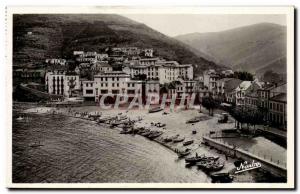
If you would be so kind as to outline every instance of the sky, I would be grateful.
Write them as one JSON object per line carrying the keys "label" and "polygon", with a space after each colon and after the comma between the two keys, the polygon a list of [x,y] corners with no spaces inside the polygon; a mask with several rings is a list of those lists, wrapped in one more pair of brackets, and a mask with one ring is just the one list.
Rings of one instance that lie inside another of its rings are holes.
{"label": "sky", "polygon": [[223,15],[197,15],[187,14],[183,15],[173,14],[129,14],[125,15],[122,15],[138,22],[143,23],[152,28],[171,37],[184,34],[198,32],[202,33],[205,32],[216,32],[230,29],[238,27],[245,26],[265,22],[278,24],[282,25],[286,25],[286,19],[285,15],[264,15],[260,14],[244,15],[237,14]]}

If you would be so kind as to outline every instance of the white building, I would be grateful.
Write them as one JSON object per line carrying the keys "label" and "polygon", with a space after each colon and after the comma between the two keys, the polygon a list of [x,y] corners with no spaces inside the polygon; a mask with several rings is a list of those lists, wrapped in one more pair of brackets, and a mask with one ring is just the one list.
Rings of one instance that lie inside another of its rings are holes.
{"label": "white building", "polygon": [[51,59],[46,59],[45,62],[49,64],[56,65],[58,64],[59,65],[65,66],[66,64],[66,59],[57,58],[53,58]]}
{"label": "white building", "polygon": [[79,90],[80,88],[80,86],[79,75],[75,74],[67,74],[66,71],[50,71],[52,72],[47,72],[45,78],[46,88],[49,94],[64,95],[62,96],[68,97],[72,96],[72,91],[75,90]]}
{"label": "white building", "polygon": [[146,75],[146,79],[149,80],[159,80],[160,85],[161,84],[168,83],[179,79],[188,80],[192,80],[193,78],[193,69],[192,65],[181,65],[176,62],[170,61],[172,62],[160,62],[158,63],[153,60],[147,60],[147,63],[145,63],[145,60],[142,60],[143,65],[139,65],[123,67],[125,68],[122,70],[130,75],[132,79],[138,75]]}
{"label": "white building", "polygon": [[153,57],[153,49],[144,49],[144,56],[149,57]]}

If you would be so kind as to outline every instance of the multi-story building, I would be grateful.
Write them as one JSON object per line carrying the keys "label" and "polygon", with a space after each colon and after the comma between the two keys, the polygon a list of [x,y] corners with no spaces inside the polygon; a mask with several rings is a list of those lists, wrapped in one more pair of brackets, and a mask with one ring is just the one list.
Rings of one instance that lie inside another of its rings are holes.
{"label": "multi-story building", "polygon": [[106,62],[97,62],[93,64],[90,68],[91,71],[99,73],[102,72],[108,72],[113,71],[113,69],[111,65],[110,65]]}
{"label": "multi-story building", "polygon": [[271,124],[271,125],[284,129],[286,129],[287,125],[287,110],[286,112],[287,98],[286,93],[281,93],[271,97],[269,100],[269,120]]}
{"label": "multi-story building", "polygon": [[219,79],[219,75],[214,71],[216,70],[210,69],[212,70],[208,70],[204,72],[203,76],[204,86],[206,86],[208,89],[213,95],[214,97],[217,93],[217,80]]}
{"label": "multi-story building", "polygon": [[75,73],[69,73],[65,71],[62,71],[57,70],[53,71],[50,71],[46,73],[45,79],[45,83],[46,89],[50,95],[51,94],[62,95],[66,97],[71,97],[72,95],[72,91],[75,90],[80,90],[80,86],[79,75],[78,75]]}
{"label": "multi-story building", "polygon": [[224,90],[226,102],[233,104],[236,104],[236,90],[243,81],[238,79],[232,79],[228,81],[227,81],[224,87]]}
{"label": "multi-story building", "polygon": [[176,62],[170,61],[172,62],[163,62],[157,63],[152,60],[153,61],[148,61],[147,63],[143,63],[143,65],[137,65],[124,67],[123,71],[129,74],[130,74],[131,78],[134,78],[139,75],[145,75],[147,80],[159,80],[160,84],[169,83],[173,81],[175,81],[179,79],[188,80],[192,80],[193,78],[193,66],[191,65],[181,65]]}
{"label": "multi-story building", "polygon": [[142,50],[144,51],[144,56],[147,57],[153,57],[153,49],[146,49]]}
{"label": "multi-story building", "polygon": [[66,64],[66,59],[57,58],[53,58],[51,59],[47,59],[46,58],[45,63],[53,65],[60,65],[65,66]]}

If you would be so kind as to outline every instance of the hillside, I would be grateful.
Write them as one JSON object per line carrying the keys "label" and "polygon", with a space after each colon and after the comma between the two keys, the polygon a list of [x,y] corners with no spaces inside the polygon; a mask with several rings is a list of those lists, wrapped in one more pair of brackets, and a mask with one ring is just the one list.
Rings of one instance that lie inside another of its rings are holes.
{"label": "hillside", "polygon": [[186,45],[176,40],[154,30],[145,25],[121,16],[108,14],[74,15],[70,14],[66,15],[49,15],[45,14],[35,15],[25,14],[27,15],[14,15],[13,40],[13,64],[17,66],[26,64],[42,62],[46,58],[61,57],[66,58],[71,56],[73,50],[100,51],[110,46],[135,46],[145,48],[154,48],[156,55],[172,60],[176,60],[182,63],[190,63],[194,65],[195,74],[198,74],[204,70],[210,68],[214,68],[218,69],[223,68],[210,61],[209,61],[192,51],[193,49]]}
{"label": "hillside", "polygon": [[280,73],[286,69],[286,61],[284,60],[286,56],[286,28],[277,24],[265,23],[262,23],[238,28],[225,31],[208,33],[195,33],[177,36],[175,38],[189,45],[198,51],[206,54],[217,63],[224,64],[234,69],[232,70],[243,70],[258,74],[262,74],[266,71],[272,69],[276,72]]}

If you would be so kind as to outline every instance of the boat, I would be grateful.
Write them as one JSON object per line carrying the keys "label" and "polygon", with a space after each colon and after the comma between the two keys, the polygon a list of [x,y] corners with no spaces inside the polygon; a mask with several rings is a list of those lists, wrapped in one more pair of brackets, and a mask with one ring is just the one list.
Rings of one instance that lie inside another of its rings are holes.
{"label": "boat", "polygon": [[172,137],[166,137],[165,139],[164,137],[164,142],[169,143],[167,142],[172,142]]}
{"label": "boat", "polygon": [[197,156],[197,153],[196,156],[188,158],[185,159],[185,162],[188,163],[196,163],[202,160],[204,158],[202,157],[206,157],[204,155],[200,156]]}
{"label": "boat", "polygon": [[149,113],[153,113],[158,112],[164,110],[160,107],[153,107],[155,108],[151,108],[149,111]]}
{"label": "boat", "polygon": [[233,176],[228,173],[213,173],[215,174],[211,174],[210,176],[212,180],[212,183],[220,182],[221,183],[229,183],[233,181],[234,177],[235,176]]}
{"label": "boat", "polygon": [[185,122],[188,124],[195,123],[200,121],[200,118],[198,117],[196,117],[191,119]]}
{"label": "boat", "polygon": [[185,142],[184,141],[183,146],[187,146],[193,144],[195,142],[192,140],[190,140]]}
{"label": "boat", "polygon": [[147,131],[149,132],[146,132],[142,134],[141,135],[145,137],[147,137],[152,134],[152,131]]}
{"label": "boat", "polygon": [[177,152],[178,158],[182,158],[190,154],[190,150],[185,150],[187,151],[179,152],[178,153]]}
{"label": "boat", "polygon": [[173,143],[176,143],[181,142],[185,140],[185,137],[181,137],[183,138],[179,138],[173,139]]}
{"label": "boat", "polygon": [[209,161],[213,161],[214,162],[218,160],[219,158],[219,156],[216,157],[212,156],[208,157],[204,155],[198,156],[197,157],[197,153],[195,157],[188,158],[187,157],[186,162],[195,162],[193,163],[197,162],[204,161],[208,163]]}
{"label": "boat", "polygon": [[197,161],[196,166],[201,169],[208,167],[206,166],[209,165],[210,165],[215,161],[211,160],[203,160],[198,162]]}
{"label": "boat", "polygon": [[211,171],[217,171],[221,170],[224,166],[224,162],[214,162],[209,164],[205,166],[204,166],[203,170],[210,172]]}
{"label": "boat", "polygon": [[148,136],[149,139],[154,139],[162,135],[163,133],[164,132],[157,131]]}

